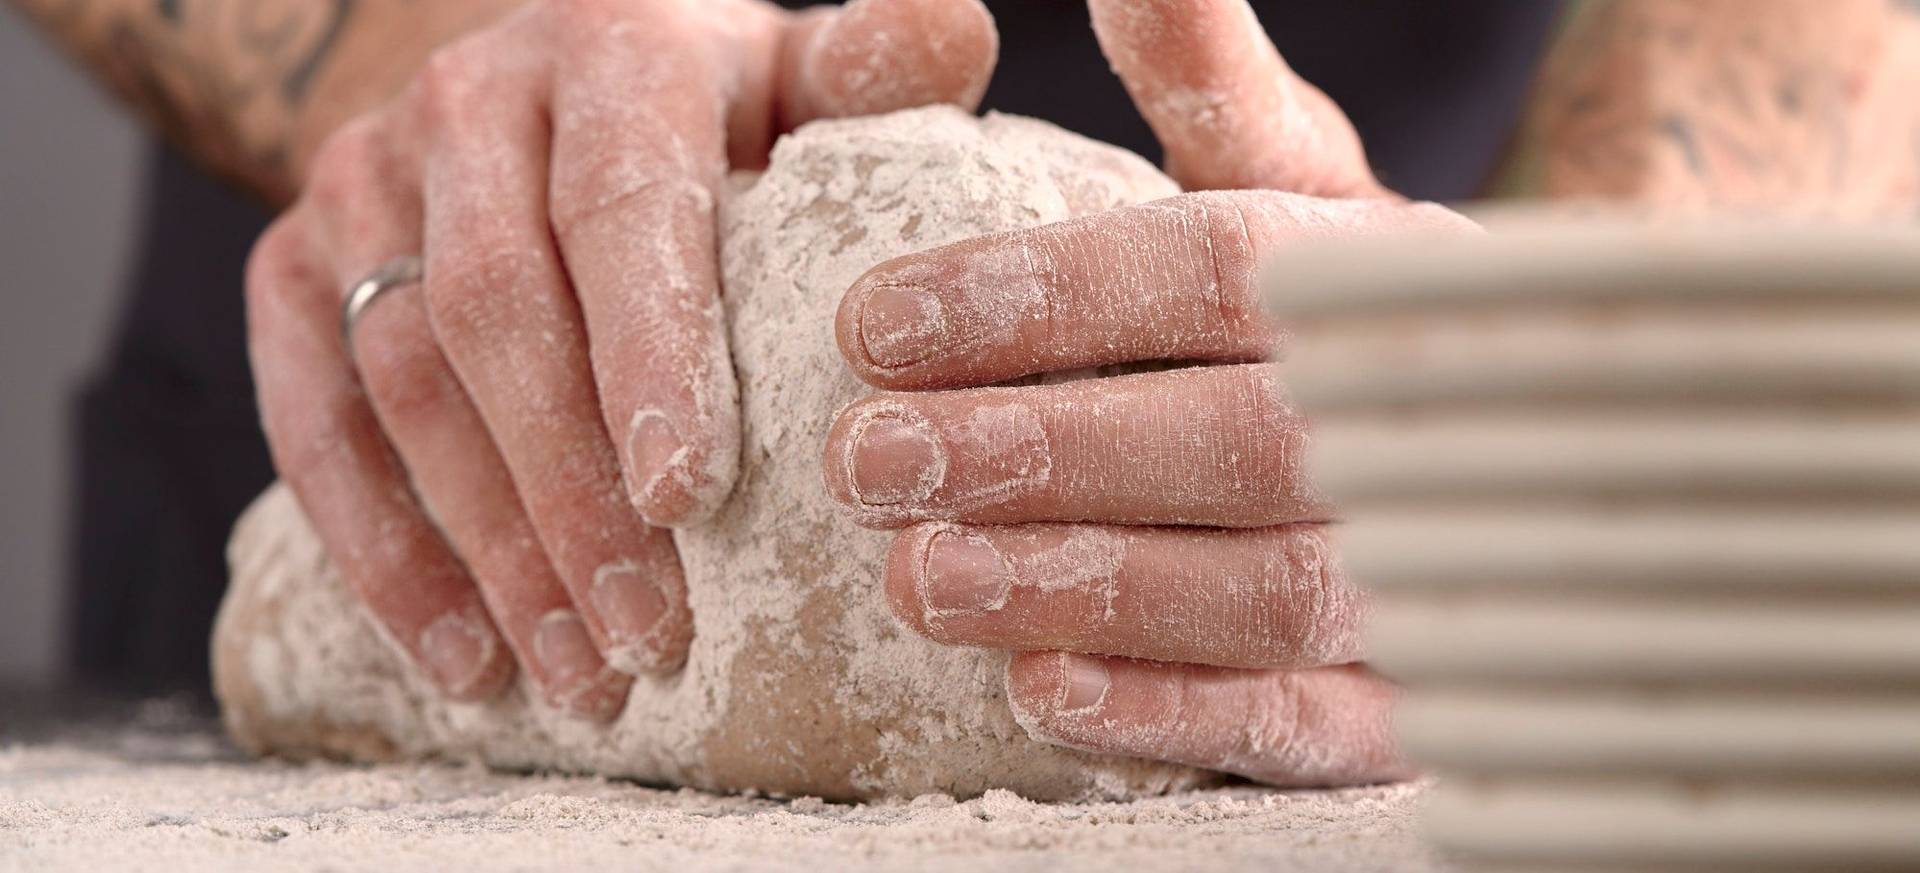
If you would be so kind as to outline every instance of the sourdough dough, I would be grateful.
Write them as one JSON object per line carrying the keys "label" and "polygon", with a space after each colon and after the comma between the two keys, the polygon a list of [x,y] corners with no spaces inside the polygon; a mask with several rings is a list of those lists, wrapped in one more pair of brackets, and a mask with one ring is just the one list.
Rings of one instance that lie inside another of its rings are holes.
{"label": "sourdough dough", "polygon": [[489,704],[449,704],[389,647],[351,600],[289,492],[276,485],[241,520],[229,549],[233,578],[215,633],[214,674],[230,731],[253,751],[375,759],[426,756],[473,758],[501,767],[585,771],[702,788],[850,799],[941,792],[967,797],[1003,787],[1038,800],[1156,793],[1214,780],[1201,771],[1064,750],[1029,740],[1004,701],[1004,654],[929,644],[904,629],[888,614],[877,576],[890,535],[855,527],[824,492],[820,465],[825,436],[836,410],[867,390],[847,371],[833,342],[832,319],[841,294],[866,269],[887,258],[971,236],[1040,224],[1176,193],[1176,186],[1137,156],[1031,119],[931,108],[880,117],[812,123],[776,145],[767,171],[722,204],[722,263],[734,361],[742,390],[744,444],[739,485],[712,522],[676,533],[697,633],[684,671],[668,680],[638,679],[625,712],[609,729],[573,722],[531,703],[523,688]]}

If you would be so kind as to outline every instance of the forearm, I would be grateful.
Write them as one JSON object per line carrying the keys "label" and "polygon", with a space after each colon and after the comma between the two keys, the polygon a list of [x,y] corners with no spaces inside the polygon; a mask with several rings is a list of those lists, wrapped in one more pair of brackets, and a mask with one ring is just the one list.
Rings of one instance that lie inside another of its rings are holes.
{"label": "forearm", "polygon": [[1810,213],[1857,218],[1910,214],[1919,201],[1920,154],[1912,147],[1920,133],[1920,113],[1911,96],[1920,85],[1920,9],[1910,2],[1828,2],[1824,0],[1599,0],[1586,4],[1558,43],[1539,77],[1529,117],[1504,181],[1504,193],[1553,198],[1623,202],[1664,212],[1747,211]]}
{"label": "forearm", "polygon": [[208,167],[279,203],[296,192],[309,154],[332,128],[396,91],[433,47],[494,19],[523,0],[11,0],[53,36],[73,56],[171,139]]}

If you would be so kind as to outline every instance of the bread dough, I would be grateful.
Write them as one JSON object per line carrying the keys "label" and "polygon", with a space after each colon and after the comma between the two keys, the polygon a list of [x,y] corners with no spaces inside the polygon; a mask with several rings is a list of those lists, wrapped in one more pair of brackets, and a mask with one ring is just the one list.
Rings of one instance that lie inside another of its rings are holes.
{"label": "bread dough", "polygon": [[933,645],[897,624],[885,605],[877,574],[891,534],[860,529],[825,495],[820,466],[826,432],[838,408],[868,392],[845,368],[833,340],[833,317],[841,295],[864,270],[887,258],[976,235],[1045,223],[1176,193],[1176,186],[1138,157],[1034,120],[931,108],[866,119],[814,122],[778,143],[767,171],[722,204],[722,262],[733,357],[742,390],[744,445],[738,489],[710,523],[676,532],[697,633],[684,671],[667,679],[637,679],[627,709],[610,728],[579,723],[534,704],[524,688],[486,705],[448,703],[383,640],[351,599],[288,491],[276,485],[242,518],[230,547],[233,578],[215,633],[215,679],[231,732],[253,751],[373,759],[431,756],[478,759],[494,766],[585,771],[677,785],[847,799],[940,792],[969,797],[998,786],[1038,800],[1134,795],[1215,781],[1213,774],[1164,764],[1086,754],[1036,742],[1017,724],[1004,699],[1004,653]]}

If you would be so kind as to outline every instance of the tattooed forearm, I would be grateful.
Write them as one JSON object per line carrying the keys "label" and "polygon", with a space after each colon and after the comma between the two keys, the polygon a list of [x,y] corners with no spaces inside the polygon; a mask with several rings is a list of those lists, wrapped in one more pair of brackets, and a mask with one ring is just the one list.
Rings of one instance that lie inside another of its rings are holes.
{"label": "tattooed forearm", "polygon": [[1868,0],[1836,4],[1826,0],[1613,0],[1584,7],[1555,48],[1537,83],[1533,108],[1508,180],[1510,190],[1556,198],[1626,202],[1662,211],[1748,211],[1814,213],[1850,217],[1906,216],[1920,211],[1920,105],[1911,98],[1920,86],[1920,23],[1915,0]]}
{"label": "tattooed forearm", "polygon": [[171,138],[211,165],[265,192],[283,191],[290,183],[292,138],[317,73],[331,60],[341,34],[354,19],[358,0],[17,0],[112,87],[148,116]]}
{"label": "tattooed forearm", "polygon": [[490,20],[524,0],[12,0],[174,141],[210,167],[279,202],[297,189],[303,161],[330,129],[393,92],[434,47]]}

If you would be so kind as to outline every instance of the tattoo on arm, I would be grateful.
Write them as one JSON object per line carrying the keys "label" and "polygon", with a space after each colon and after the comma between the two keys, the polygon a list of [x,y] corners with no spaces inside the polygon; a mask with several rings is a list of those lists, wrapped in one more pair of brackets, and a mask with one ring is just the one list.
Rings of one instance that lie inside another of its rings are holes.
{"label": "tattoo on arm", "polygon": [[290,189],[293,137],[318,75],[324,70],[358,9],[361,0],[14,0],[175,141],[206,163],[256,189],[278,195]]}
{"label": "tattoo on arm", "polygon": [[1583,7],[1542,70],[1531,113],[1507,175],[1508,192],[1585,200],[1628,202],[1657,210],[1807,212],[1857,218],[1909,216],[1920,210],[1920,107],[1909,96],[1920,89],[1920,0],[1850,4],[1800,0],[1755,4],[1740,0],[1699,0],[1684,5],[1663,0],[1614,0]]}

